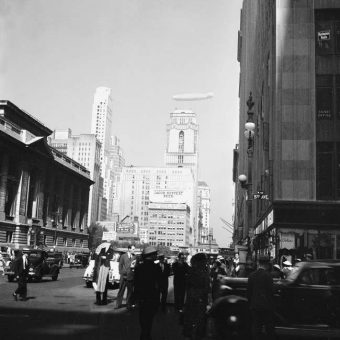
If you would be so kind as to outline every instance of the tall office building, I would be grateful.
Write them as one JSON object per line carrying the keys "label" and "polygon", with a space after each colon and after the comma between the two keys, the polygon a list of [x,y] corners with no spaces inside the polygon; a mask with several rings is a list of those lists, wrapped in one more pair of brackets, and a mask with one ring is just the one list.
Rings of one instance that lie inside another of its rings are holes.
{"label": "tall office building", "polygon": [[[119,188],[120,208],[119,216],[121,220],[128,216],[136,216],[139,220],[139,236],[142,242],[149,242],[149,203],[169,203],[168,200],[171,199],[171,203],[185,203],[191,209],[196,206],[196,199],[194,196],[196,185],[192,169],[188,168],[170,168],[132,167],[123,167]],[[191,236],[194,217],[190,213],[190,226],[187,233],[188,241],[186,246],[190,246],[190,234]]]}
{"label": "tall office building", "polygon": [[88,226],[92,223],[105,218],[99,210],[99,202],[101,199],[101,193],[103,190],[100,186],[100,162],[101,144],[94,134],[81,134],[77,136],[72,136],[72,132],[70,128],[65,130],[55,130],[49,139],[49,143],[50,145],[64,154],[78,162],[90,171],[91,180],[95,182],[90,188],[89,198],[88,219]]}
{"label": "tall office building", "polygon": [[[167,140],[165,156],[165,166],[168,167],[191,168],[194,176],[195,185],[193,193],[196,201],[197,197],[198,163],[198,134],[199,128],[196,117],[196,113],[191,110],[186,110],[178,109],[171,113],[170,114],[170,122],[167,126]],[[197,207],[195,204],[191,209],[191,218],[193,230],[190,240],[191,244],[196,245],[198,238],[198,212]]]}
{"label": "tall office building", "polygon": [[167,141],[165,157],[165,166],[170,167],[188,167],[192,169],[197,182],[198,164],[198,126],[195,113],[190,110],[176,110],[170,114],[170,122],[167,126]]}
{"label": "tall office building", "polygon": [[208,185],[202,181],[198,181],[198,191],[197,189],[198,196],[198,244],[207,244],[209,241],[209,234],[212,234],[212,230],[210,230],[210,189]]}
{"label": "tall office building", "polygon": [[124,153],[120,145],[120,140],[115,136],[111,136],[109,151],[109,166],[111,173],[110,178],[111,178],[110,182],[109,195],[107,205],[108,203],[107,215],[107,219],[111,221],[117,221],[119,213],[119,206],[118,185],[123,167],[125,166],[125,162]]}
{"label": "tall office building", "polygon": [[95,91],[92,111],[91,134],[95,134],[97,138],[101,143],[102,145],[100,157],[101,171],[101,175],[104,181],[104,196],[108,201],[109,197],[109,194],[111,178],[111,173],[109,165],[109,151],[112,132],[112,106],[111,89],[104,87],[98,87]]}
{"label": "tall office building", "polygon": [[[240,110],[239,145],[234,151],[235,211],[234,242],[248,247],[249,255],[270,254],[277,262],[283,257],[302,258],[309,252],[316,259],[340,259],[340,220],[339,216],[340,184],[340,133],[340,78],[339,74],[340,56],[340,2],[331,0],[297,1],[280,0],[276,1],[244,0],[242,9],[239,36],[238,60],[240,64]],[[243,137],[246,128],[253,128],[252,132],[247,131],[248,140]]]}

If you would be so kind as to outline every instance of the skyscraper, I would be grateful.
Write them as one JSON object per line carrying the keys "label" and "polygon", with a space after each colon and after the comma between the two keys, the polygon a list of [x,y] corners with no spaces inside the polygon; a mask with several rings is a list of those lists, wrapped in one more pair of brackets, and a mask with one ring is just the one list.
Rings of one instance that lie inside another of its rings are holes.
{"label": "skyscraper", "polygon": [[165,165],[168,167],[188,167],[192,169],[197,182],[198,162],[198,126],[195,113],[190,110],[176,110],[170,114],[170,122],[167,126],[167,141],[165,157]]}
{"label": "skyscraper", "polygon": [[[196,207],[196,199],[194,195],[196,185],[194,179],[192,170],[188,168],[170,168],[132,167],[123,167],[120,183],[119,194],[120,209],[119,216],[121,220],[128,216],[136,216],[139,220],[139,236],[142,242],[149,242],[149,226],[149,204],[154,203],[159,205],[165,203],[175,204],[185,203],[191,209]],[[179,244],[189,246],[192,232],[193,219],[190,213],[190,223],[185,224],[186,227],[185,234],[181,235]],[[154,239],[152,241],[158,240],[159,241],[170,242],[165,235],[164,240]],[[174,232],[171,227],[169,230],[163,230],[167,235],[167,232]],[[172,207],[170,210],[177,210]],[[167,217],[171,215],[169,211]],[[153,206],[154,210],[158,207]],[[186,216],[186,207],[184,210]]]}
{"label": "skyscraper", "polygon": [[[167,126],[167,142],[165,156],[165,166],[169,167],[188,168],[192,169],[195,184],[193,193],[195,202],[197,199],[197,189],[198,167],[198,132],[199,128],[196,117],[196,113],[191,110],[184,110],[180,109],[170,113],[170,122]],[[191,209],[191,224],[194,232],[191,235],[190,243],[196,245],[198,238],[198,227],[197,223],[198,219],[197,212],[197,203]]]}
{"label": "skyscraper", "polygon": [[95,134],[97,138],[101,143],[102,145],[100,157],[101,175],[104,179],[103,194],[106,199],[109,199],[110,177],[111,175],[109,167],[109,154],[110,140],[112,133],[112,106],[111,89],[104,87],[98,87],[94,95],[94,99],[92,113],[91,134]]}
{"label": "skyscraper", "polygon": [[50,145],[64,154],[78,162],[90,171],[91,180],[95,183],[90,187],[88,213],[88,225],[99,220],[104,219],[99,209],[99,204],[103,189],[99,187],[101,182],[100,179],[100,160],[101,144],[94,134],[81,134],[77,136],[72,136],[72,132],[70,128],[65,130],[55,130],[49,139],[49,143]]}

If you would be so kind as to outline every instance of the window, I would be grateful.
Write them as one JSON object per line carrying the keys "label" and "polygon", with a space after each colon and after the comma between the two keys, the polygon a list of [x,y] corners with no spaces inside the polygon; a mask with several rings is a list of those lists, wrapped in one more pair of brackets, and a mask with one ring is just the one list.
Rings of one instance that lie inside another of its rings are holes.
{"label": "window", "polygon": [[184,152],[184,133],[185,132],[181,131],[179,133],[179,152]]}
{"label": "window", "polygon": [[13,243],[13,232],[11,231],[6,231],[6,243]]}
{"label": "window", "polygon": [[334,92],[333,77],[328,75],[320,75],[316,77],[316,107],[317,119],[320,120],[328,119],[332,119],[334,110],[333,94]]}
{"label": "window", "polygon": [[326,142],[317,142],[317,146],[316,150],[317,154],[316,159],[316,177],[317,191],[316,193],[317,199],[325,200],[340,199],[340,143]]}

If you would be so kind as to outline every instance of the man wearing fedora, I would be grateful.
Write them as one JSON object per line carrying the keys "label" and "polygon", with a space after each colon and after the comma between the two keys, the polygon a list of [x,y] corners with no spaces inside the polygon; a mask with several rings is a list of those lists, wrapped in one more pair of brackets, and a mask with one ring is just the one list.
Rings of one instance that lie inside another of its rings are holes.
{"label": "man wearing fedora", "polygon": [[139,319],[141,330],[140,340],[151,340],[151,333],[153,320],[158,308],[160,300],[161,274],[161,269],[159,265],[154,263],[157,257],[157,252],[156,248],[149,246],[144,249],[142,255],[142,263],[135,267],[135,296],[139,304]]}
{"label": "man wearing fedora", "polygon": [[126,307],[130,310],[132,307],[133,283],[133,276],[134,274],[133,269],[133,265],[135,258],[134,252],[135,248],[133,245],[129,245],[127,252],[122,255],[119,260],[119,265],[120,281],[119,290],[117,296],[115,309],[118,309],[122,307],[122,303],[125,290],[127,290],[126,303]]}
{"label": "man wearing fedora", "polygon": [[171,269],[169,264],[166,262],[165,257],[163,254],[159,254],[158,258],[159,260],[159,265],[161,269],[161,283],[160,290],[161,300],[160,298],[161,304],[161,308],[163,312],[166,312],[166,305],[168,293],[169,277],[171,273]]}
{"label": "man wearing fedora", "polygon": [[258,269],[249,275],[248,282],[247,293],[252,321],[251,333],[254,340],[262,339],[262,328],[264,327],[267,337],[269,340],[275,339],[274,309],[274,294],[273,279],[269,271],[269,265],[270,261],[268,257],[262,256],[259,258]]}

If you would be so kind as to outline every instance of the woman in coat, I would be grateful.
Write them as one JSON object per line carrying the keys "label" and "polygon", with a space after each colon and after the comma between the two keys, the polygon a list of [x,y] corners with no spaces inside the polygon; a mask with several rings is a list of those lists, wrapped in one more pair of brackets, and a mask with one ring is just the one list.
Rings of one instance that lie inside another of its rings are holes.
{"label": "woman in coat", "polygon": [[204,337],[205,330],[206,310],[209,302],[210,284],[210,274],[206,255],[203,253],[198,253],[193,256],[191,260],[191,266],[187,277],[186,290],[186,299],[184,307],[183,328],[183,333],[186,339],[200,339]]}
{"label": "woman in coat", "polygon": [[95,264],[94,269],[93,286],[95,290],[96,294],[96,305],[107,305],[107,296],[108,282],[110,266],[110,261],[113,257],[113,248],[109,247],[108,249],[104,248],[100,250],[99,254],[95,254]]}

